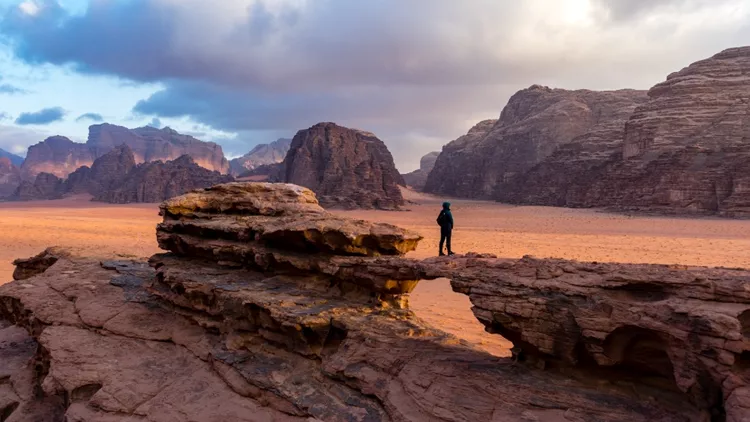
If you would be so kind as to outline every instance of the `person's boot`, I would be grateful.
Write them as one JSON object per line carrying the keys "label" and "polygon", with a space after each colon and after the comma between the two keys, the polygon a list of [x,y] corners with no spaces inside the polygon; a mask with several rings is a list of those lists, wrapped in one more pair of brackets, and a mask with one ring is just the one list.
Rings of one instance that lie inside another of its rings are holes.
{"label": "person's boot", "polygon": [[443,251],[440,251],[439,254],[439,256],[445,256],[445,252],[444,254]]}
{"label": "person's boot", "polygon": [[448,255],[451,256],[456,254],[452,251],[448,251]]}

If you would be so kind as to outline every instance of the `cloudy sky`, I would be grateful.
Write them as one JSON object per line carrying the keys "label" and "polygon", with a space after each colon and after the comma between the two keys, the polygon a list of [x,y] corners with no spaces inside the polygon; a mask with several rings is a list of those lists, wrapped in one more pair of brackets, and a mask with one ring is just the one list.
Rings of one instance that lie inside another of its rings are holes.
{"label": "cloudy sky", "polygon": [[388,144],[402,172],[416,168],[420,156],[463,134],[479,119],[496,118],[512,93],[536,83],[568,89],[647,88],[664,79],[667,74],[724,49],[750,43],[750,2],[743,0],[172,0],[0,0],[0,148],[19,153],[48,135],[59,134],[84,142],[89,124],[105,121],[130,127],[167,125],[205,140],[219,141],[228,156],[241,155],[257,144],[289,136],[322,120],[373,131]]}

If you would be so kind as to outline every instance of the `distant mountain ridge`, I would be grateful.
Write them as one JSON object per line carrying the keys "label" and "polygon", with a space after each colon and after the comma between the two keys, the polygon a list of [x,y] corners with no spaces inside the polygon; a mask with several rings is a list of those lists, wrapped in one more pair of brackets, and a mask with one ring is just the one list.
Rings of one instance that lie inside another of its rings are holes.
{"label": "distant mountain ridge", "polygon": [[291,145],[293,139],[281,138],[273,142],[266,144],[260,144],[255,147],[248,153],[238,158],[233,159],[229,162],[230,166],[230,172],[233,176],[237,176],[265,165],[280,163],[284,160]]}
{"label": "distant mountain ridge", "polygon": [[195,189],[208,187],[217,184],[229,182],[235,180],[230,176],[209,170],[197,165],[189,155],[183,155],[174,160],[165,162],[153,161],[137,164],[134,153],[128,146],[123,144],[96,159],[91,167],[82,166],[69,175],[67,179],[60,178],[53,174],[44,172],[38,174],[33,182],[26,180],[22,181],[10,199],[21,200],[58,199],[67,195],[84,193],[91,194],[94,201],[117,203],[159,202]]}
{"label": "distant mountain ridge", "polygon": [[15,154],[9,152],[2,149],[0,149],[0,158],[5,158],[9,159],[10,163],[14,165],[15,166],[20,167],[24,160],[24,158]]}
{"label": "distant mountain ridge", "polygon": [[202,141],[188,135],[183,135],[170,128],[156,129],[149,126],[132,129],[105,123],[90,126],[87,143],[76,143],[63,136],[52,136],[29,148],[26,159],[21,166],[21,174],[24,180],[33,180],[36,175],[42,172],[53,174],[60,178],[64,178],[82,166],[91,166],[95,160],[122,144],[127,145],[133,152],[136,163],[140,163],[160,160],[165,161],[173,160],[183,155],[190,155],[198,165],[207,169],[227,173],[230,165],[224,156],[222,148],[216,143]]}

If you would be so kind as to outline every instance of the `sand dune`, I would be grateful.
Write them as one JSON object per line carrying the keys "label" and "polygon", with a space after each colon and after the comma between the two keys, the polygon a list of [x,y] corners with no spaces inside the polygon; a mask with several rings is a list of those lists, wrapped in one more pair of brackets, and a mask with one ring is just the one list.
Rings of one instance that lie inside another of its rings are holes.
{"label": "sand dune", "polygon": [[[506,257],[529,255],[583,260],[741,267],[750,266],[750,221],[625,216],[594,211],[539,207],[519,207],[479,201],[452,201],[455,221],[454,248],[458,253],[471,251],[492,253]],[[53,201],[0,203],[0,284],[11,279],[13,258],[32,256],[50,245],[64,246],[82,254],[105,257],[147,257],[159,251],[154,236],[155,226],[160,220],[156,204],[112,205],[89,202],[85,197]],[[468,298],[452,292],[447,279],[420,283],[412,298],[412,308],[423,318],[432,324],[475,343],[496,354],[507,354],[508,343],[500,337],[486,334],[471,313]],[[435,221],[442,199],[407,192],[407,200],[418,202],[408,206],[412,211],[396,212],[372,211],[336,211],[341,215],[396,224],[422,233],[425,238],[412,257],[425,257],[437,254],[439,234]]]}

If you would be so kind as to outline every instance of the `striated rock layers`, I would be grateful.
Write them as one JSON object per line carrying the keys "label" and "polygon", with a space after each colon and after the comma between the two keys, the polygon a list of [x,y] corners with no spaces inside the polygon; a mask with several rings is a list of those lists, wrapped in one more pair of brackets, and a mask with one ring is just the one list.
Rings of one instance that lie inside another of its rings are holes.
{"label": "striated rock layers", "polygon": [[637,109],[625,126],[622,155],[594,175],[591,186],[584,201],[575,205],[586,206],[600,206],[665,213],[716,214],[731,216],[750,216],[750,123],[750,46],[726,50],[708,59],[697,62],[668,76],[667,80],[653,87],[649,92],[650,101]]}
{"label": "striated rock layers", "polygon": [[289,150],[292,140],[282,138],[268,144],[262,144],[258,145],[249,152],[241,157],[229,161],[231,175],[236,177],[248,172],[256,169],[261,166],[276,164],[283,162]]}
{"label": "striated rock layers", "polygon": [[750,216],[750,143],[750,46],[726,50],[706,60],[702,60],[668,76],[667,80],[654,86],[645,97],[640,91],[593,92],[552,90],[535,86],[514,95],[493,128],[478,131],[480,135],[446,145],[426,185],[426,191],[448,195],[492,199],[511,203],[579,207],[600,207],[666,214],[715,214],[727,216]]}
{"label": "striated rock layers", "polygon": [[[420,236],[397,227],[335,217],[320,208],[312,191],[294,185],[233,183],[195,192],[166,202],[160,207],[164,220],[157,229],[159,244],[171,252],[153,256],[149,262],[127,261],[98,262],[49,250],[34,258],[19,261],[18,280],[0,287],[0,406],[6,421],[330,421],[518,421],[707,421],[711,412],[723,412],[718,395],[701,395],[719,373],[727,376],[716,393],[725,393],[727,421],[737,422],[746,416],[744,351],[747,306],[733,284],[749,276],[743,271],[688,269],[676,275],[666,269],[636,278],[628,267],[526,260],[515,262],[477,255],[416,261],[399,256],[415,247]],[[454,287],[469,294],[481,320],[503,325],[525,355],[542,356],[574,366],[583,360],[570,360],[570,343],[580,344],[580,354],[605,367],[620,361],[627,369],[616,375],[602,371],[540,369],[488,355],[453,337],[425,325],[408,310],[408,294],[419,279],[453,276]],[[676,385],[649,380],[665,374],[666,360],[652,349],[663,345],[647,335],[643,341],[630,325],[684,339],[682,353],[666,351],[680,377]],[[611,331],[616,336],[597,350],[597,332]],[[648,380],[626,378],[627,371],[636,374],[650,368]],[[641,282],[659,287],[640,289]]]}
{"label": "striated rock layers", "polygon": [[525,258],[516,262],[478,259],[452,277],[453,290],[470,295],[474,313],[490,332],[499,333],[513,342],[522,358],[548,365],[589,368],[605,377],[640,380],[659,388],[674,388],[687,394],[693,404],[710,412],[713,420],[750,421],[750,272],[743,270],[673,267],[658,265],[604,264]]}
{"label": "striated rock layers", "polygon": [[[526,173],[549,157],[560,148],[591,132],[607,131],[610,125],[622,124],[639,103],[643,103],[647,99],[644,91],[628,90],[595,92],[586,90],[571,91],[534,85],[513,95],[502,112],[498,121],[482,121],[466,135],[445,146],[428,178],[425,188],[427,192],[460,197],[493,199],[524,178]],[[603,141],[591,148],[590,155],[606,154],[615,142],[604,135],[581,140],[590,142]]]}
{"label": "striated rock layers", "polygon": [[392,157],[385,144],[371,133],[339,126],[333,123],[320,123],[310,128],[299,131],[294,138],[289,151],[283,163],[283,170],[279,181],[308,187],[316,193],[322,205],[328,207],[396,209],[405,204],[399,186],[405,184],[402,177],[397,171]]}
{"label": "striated rock layers", "polygon": [[174,160],[183,155],[190,155],[196,163],[207,169],[227,173],[229,165],[220,146],[211,142],[204,142],[187,135],[182,135],[170,128],[158,129],[150,127],[131,129],[108,124],[90,126],[88,140],[85,144],[76,143],[67,138],[60,136],[51,137],[29,148],[26,159],[21,167],[22,177],[26,180],[33,180],[38,173],[45,172],[53,174],[60,178],[65,178],[74,171],[83,166],[91,166],[95,160],[124,143],[132,150],[136,163]]}
{"label": "striated rock layers", "polygon": [[20,172],[19,168],[14,165],[9,158],[4,157],[0,157],[0,198],[7,197],[14,193],[21,182]]}
{"label": "striated rock layers", "polygon": [[66,180],[62,180],[51,174],[41,173],[37,176],[34,183],[24,181],[11,198],[18,200],[43,199],[56,199],[67,195],[84,193],[91,194],[95,201],[115,203],[159,202],[195,189],[232,181],[232,177],[202,168],[193,162],[191,157],[185,155],[175,160],[164,163],[160,161],[144,163],[137,165],[132,151],[127,145],[121,145],[95,160],[91,167],[84,166],[71,173]]}
{"label": "striated rock layers", "polygon": [[421,158],[420,163],[420,168],[412,172],[403,175],[404,181],[406,185],[418,191],[423,190],[430,172],[434,167],[440,152],[430,152]]}

